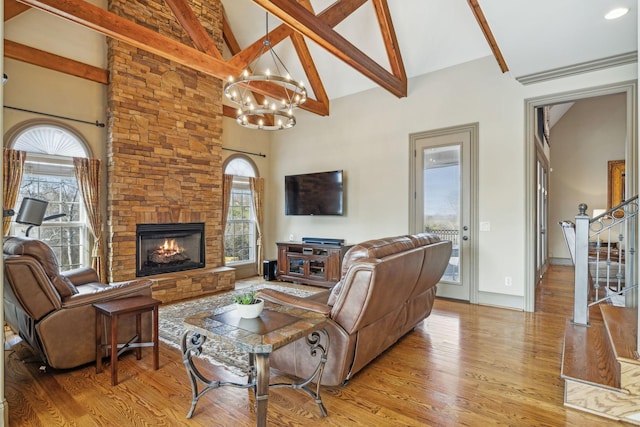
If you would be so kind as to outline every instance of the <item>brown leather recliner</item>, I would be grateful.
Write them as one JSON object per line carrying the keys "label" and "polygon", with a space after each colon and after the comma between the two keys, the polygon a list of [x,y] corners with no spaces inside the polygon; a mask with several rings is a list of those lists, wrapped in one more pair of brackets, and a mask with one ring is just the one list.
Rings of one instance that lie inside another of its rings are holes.
{"label": "brown leather recliner", "polygon": [[[330,291],[322,292],[307,298],[300,298],[270,289],[261,290],[258,295],[270,301],[313,310],[328,315],[329,321],[325,328],[329,337],[329,350],[321,384],[333,386],[344,383],[416,326],[431,313],[438,283],[447,267],[452,247],[451,241],[442,241],[435,235],[423,233],[367,241],[354,246],[344,256],[341,281]],[[299,340],[273,352],[270,358],[271,367],[288,374],[303,378],[308,378],[317,365],[320,352],[312,356],[305,340]]]}
{"label": "brown leather recliner", "polygon": [[[91,304],[133,296],[151,296],[151,280],[146,279],[110,284],[100,283],[96,271],[90,268],[82,268],[61,273],[54,253],[47,244],[39,240],[12,236],[4,237],[3,249],[4,267],[4,308],[5,320],[34,350],[45,364],[56,369],[72,368],[94,361],[96,357],[96,342],[95,309]],[[128,342],[135,334],[135,316],[122,318],[118,324],[118,343]],[[143,340],[151,340],[151,322],[150,313],[143,317]],[[102,335],[106,341],[109,334],[105,330]]]}

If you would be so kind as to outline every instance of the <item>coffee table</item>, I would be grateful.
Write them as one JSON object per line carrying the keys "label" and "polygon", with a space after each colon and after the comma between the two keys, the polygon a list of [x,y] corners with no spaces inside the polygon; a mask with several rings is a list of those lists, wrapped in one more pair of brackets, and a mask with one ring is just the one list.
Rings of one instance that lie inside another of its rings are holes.
{"label": "coffee table", "polygon": [[[324,328],[328,319],[323,315],[312,311],[265,302],[265,308],[257,319],[244,319],[239,316],[234,304],[188,317],[183,321],[187,330],[183,336],[181,345],[184,363],[192,386],[192,403],[186,418],[191,418],[198,400],[208,391],[224,386],[231,386],[254,389],[257,426],[266,426],[266,418],[269,388],[285,387],[302,390],[309,394],[318,405],[323,417],[327,414],[320,395],[320,384],[327,356],[329,337]],[[230,343],[249,354],[249,369],[247,383],[225,382],[208,379],[194,366],[193,357],[202,354],[202,346],[207,339],[221,340]],[[270,384],[270,371],[269,356],[273,351],[304,337],[309,345],[310,357],[320,356],[318,365],[310,377],[299,382]],[[202,390],[198,390],[199,381],[205,386]],[[315,380],[315,390],[308,386]],[[321,344],[323,336],[326,345]]]}

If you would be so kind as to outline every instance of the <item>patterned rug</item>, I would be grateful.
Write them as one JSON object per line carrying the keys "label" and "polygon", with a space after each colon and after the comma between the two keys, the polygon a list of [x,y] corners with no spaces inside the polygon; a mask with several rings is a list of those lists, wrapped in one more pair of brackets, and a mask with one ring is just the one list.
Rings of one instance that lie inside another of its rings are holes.
{"label": "patterned rug", "polygon": [[[180,350],[182,337],[186,330],[183,321],[186,317],[208,311],[212,312],[216,309],[233,303],[233,296],[248,292],[268,288],[277,290],[302,297],[308,296],[324,289],[320,288],[283,282],[267,282],[260,278],[240,281],[236,282],[236,290],[229,291],[183,302],[161,305],[159,309],[159,339],[165,343]],[[200,358],[204,358],[213,364],[224,368],[237,375],[244,375],[248,368],[248,354],[231,345],[209,339],[205,342]]]}

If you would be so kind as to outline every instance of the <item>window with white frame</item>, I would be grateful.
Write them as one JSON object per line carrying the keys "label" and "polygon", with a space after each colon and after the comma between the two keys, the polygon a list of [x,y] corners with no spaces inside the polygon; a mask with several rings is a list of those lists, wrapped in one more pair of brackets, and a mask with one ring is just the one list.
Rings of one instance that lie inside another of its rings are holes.
{"label": "window with white frame", "polygon": [[48,123],[27,126],[15,135],[9,146],[13,149],[27,152],[22,180],[15,210],[18,211],[23,199],[27,197],[48,201],[45,217],[64,213],[65,216],[45,221],[37,227],[12,222],[10,234],[37,238],[44,241],[52,248],[63,271],[89,265],[89,239],[86,215],[82,198],[74,172],[73,157],[88,157],[88,151],[80,137],[67,128]]}
{"label": "window with white frame", "polygon": [[249,181],[249,177],[256,177],[256,171],[251,162],[245,158],[239,156],[231,159],[225,167],[225,174],[233,175],[233,182],[231,192],[231,200],[228,214],[224,240],[225,260],[227,265],[256,263],[256,226],[252,199]]}

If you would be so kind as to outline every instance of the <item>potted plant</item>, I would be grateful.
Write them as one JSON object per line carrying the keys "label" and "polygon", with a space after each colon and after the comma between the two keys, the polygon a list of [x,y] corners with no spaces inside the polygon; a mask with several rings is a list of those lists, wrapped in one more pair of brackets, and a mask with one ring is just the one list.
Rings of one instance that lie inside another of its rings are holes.
{"label": "potted plant", "polygon": [[264,301],[259,298],[255,298],[255,292],[251,291],[251,292],[244,293],[236,296],[235,295],[233,299],[236,305],[236,309],[242,318],[250,319],[255,318],[259,316],[263,310],[264,306]]}

